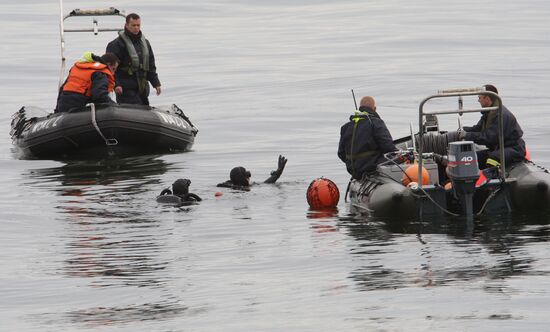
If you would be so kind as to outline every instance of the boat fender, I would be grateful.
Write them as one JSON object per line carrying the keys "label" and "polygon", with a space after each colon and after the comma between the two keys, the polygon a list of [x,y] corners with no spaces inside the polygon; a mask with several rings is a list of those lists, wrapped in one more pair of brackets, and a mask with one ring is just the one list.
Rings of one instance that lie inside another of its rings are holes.
{"label": "boat fender", "polygon": [[[411,182],[418,182],[418,164],[414,164],[410,165],[405,171],[403,175],[402,180],[403,185],[407,185]],[[422,185],[426,185],[430,183],[430,178],[428,170],[424,167],[421,168],[422,176]]]}

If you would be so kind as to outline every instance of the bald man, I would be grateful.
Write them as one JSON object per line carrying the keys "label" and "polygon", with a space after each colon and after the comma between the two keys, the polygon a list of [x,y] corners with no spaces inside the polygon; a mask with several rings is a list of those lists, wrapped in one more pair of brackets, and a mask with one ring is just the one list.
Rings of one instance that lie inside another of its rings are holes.
{"label": "bald man", "polygon": [[395,146],[391,135],[385,124],[376,111],[376,104],[374,98],[370,96],[366,96],[361,99],[359,110],[355,114],[350,117],[350,121],[342,126],[338,151],[338,157],[346,164],[347,170],[355,179],[361,179],[366,175],[373,173],[379,163],[386,161],[383,154],[397,150]]}

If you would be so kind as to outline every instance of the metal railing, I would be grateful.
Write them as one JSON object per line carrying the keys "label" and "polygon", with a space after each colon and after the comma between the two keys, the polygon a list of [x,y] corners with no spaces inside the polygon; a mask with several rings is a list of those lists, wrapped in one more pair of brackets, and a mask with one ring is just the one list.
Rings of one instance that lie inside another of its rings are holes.
{"label": "metal railing", "polygon": [[[419,106],[419,121],[418,158],[418,183],[421,188],[422,186],[422,167],[423,159],[422,155],[423,149],[423,145],[424,125],[423,120],[425,115],[453,114],[472,113],[476,112],[497,111],[498,117],[498,133],[500,158],[499,173],[501,180],[505,180],[504,138],[503,131],[502,100],[499,95],[491,91],[487,91],[482,88],[460,88],[458,89],[453,89],[441,90],[436,94],[428,97],[422,100]],[[484,95],[498,99],[498,106],[468,109],[463,109],[462,96],[470,96],[472,95]],[[429,111],[424,109],[425,104],[432,99],[441,98],[448,98],[450,97],[459,97],[459,104],[458,109]]]}
{"label": "metal railing", "polygon": [[[63,0],[60,0],[59,9],[60,7],[60,37],[61,57],[60,80],[59,78],[58,90],[63,83],[64,74],[66,65],[65,50],[65,32],[93,32],[96,36],[99,32],[112,31],[120,31],[124,28],[116,27],[109,27],[101,28],[95,16],[120,16],[124,18],[127,16],[123,12],[113,7],[105,9],[75,9],[64,15],[63,4]],[[64,25],[65,20],[72,17],[88,17],[93,16],[91,28],[82,28],[66,29]]]}

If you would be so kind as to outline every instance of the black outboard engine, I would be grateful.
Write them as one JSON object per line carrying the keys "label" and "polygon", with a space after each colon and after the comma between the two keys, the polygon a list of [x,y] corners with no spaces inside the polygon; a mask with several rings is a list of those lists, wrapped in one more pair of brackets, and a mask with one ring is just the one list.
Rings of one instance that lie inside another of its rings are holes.
{"label": "black outboard engine", "polygon": [[461,204],[462,212],[469,220],[473,218],[473,197],[475,189],[475,184],[479,176],[479,171],[477,157],[475,150],[475,144],[471,141],[459,141],[449,143],[448,160],[447,172],[452,182],[454,194]]}

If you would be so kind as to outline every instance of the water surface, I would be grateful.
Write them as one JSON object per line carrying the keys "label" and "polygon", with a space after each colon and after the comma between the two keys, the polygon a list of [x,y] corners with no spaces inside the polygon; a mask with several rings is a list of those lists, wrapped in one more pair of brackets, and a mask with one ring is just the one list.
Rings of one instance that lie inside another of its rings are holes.
{"label": "water surface", "polygon": [[[199,3],[175,0],[96,2],[65,1],[65,9],[115,6],[142,15],[142,29],[153,45],[164,94],[150,98],[155,105],[178,103],[200,130],[193,152],[99,161],[16,160],[8,133],[12,114],[25,104],[53,109],[60,61],[57,1],[25,0],[0,4],[3,110],[0,120],[6,134],[0,138],[1,204],[0,208],[2,267],[0,275],[0,315],[4,329],[15,331],[221,331],[457,331],[546,331],[550,281],[549,217],[545,215],[501,215],[484,217],[471,230],[456,220],[390,221],[352,215],[343,199],[348,177],[344,166],[336,157],[339,129],[354,109],[350,88],[358,95],[374,95],[380,112],[395,137],[407,135],[411,121],[417,127],[418,102],[440,89],[496,84],[506,105],[516,114],[534,160],[550,167],[547,121],[550,46],[549,3],[539,0],[518,2],[486,1],[357,1],[305,0],[295,1],[207,0]],[[276,185],[258,185],[246,193],[223,189],[223,196],[215,198],[216,184],[227,179],[230,168],[240,165],[250,168],[254,181],[261,183],[275,167],[279,153],[288,157],[287,169]],[[324,175],[337,183],[342,196],[336,213],[309,212],[304,193],[311,180]],[[182,176],[192,179],[191,190],[205,199],[200,205],[181,208],[159,206],[153,199],[163,189]],[[100,54],[113,35],[77,35],[66,36],[68,66],[88,49]],[[457,118],[439,119],[449,130],[457,127]],[[478,114],[463,117],[464,124],[476,121]]]}

